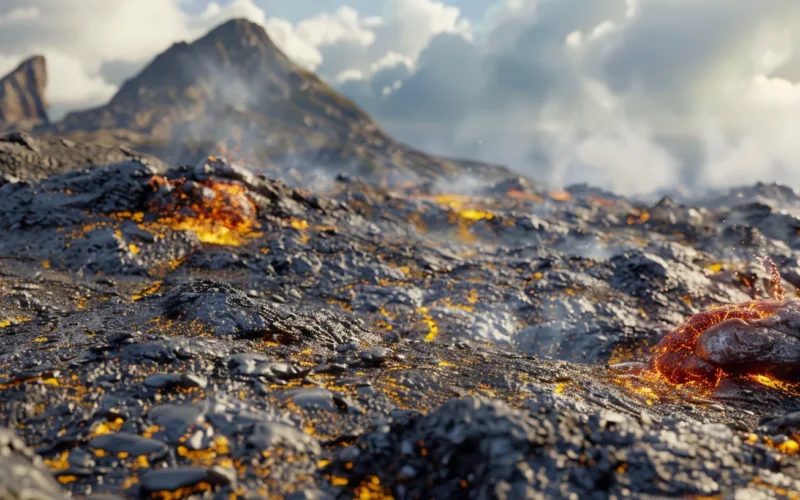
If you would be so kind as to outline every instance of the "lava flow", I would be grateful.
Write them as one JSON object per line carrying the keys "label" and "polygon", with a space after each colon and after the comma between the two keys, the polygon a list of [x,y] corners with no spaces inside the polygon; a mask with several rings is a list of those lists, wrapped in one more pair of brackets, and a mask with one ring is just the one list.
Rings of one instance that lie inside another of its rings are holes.
{"label": "lava flow", "polygon": [[794,382],[797,376],[792,360],[796,357],[798,340],[790,334],[800,307],[800,301],[792,299],[786,300],[777,266],[769,259],[764,260],[771,272],[770,287],[771,298],[712,308],[694,315],[685,323],[665,336],[654,349],[654,356],[650,364],[650,372],[671,385],[681,385],[713,391],[724,377],[741,376],[765,386],[786,388],[786,380]]}
{"label": "lava flow", "polygon": [[201,242],[224,245],[241,245],[247,237],[254,236],[258,226],[256,206],[249,197],[245,187],[238,184],[213,181],[196,182],[184,179],[169,179],[156,175],[149,182],[156,192],[149,205],[150,212],[159,214],[157,223],[166,225],[175,230],[186,230],[194,232]]}

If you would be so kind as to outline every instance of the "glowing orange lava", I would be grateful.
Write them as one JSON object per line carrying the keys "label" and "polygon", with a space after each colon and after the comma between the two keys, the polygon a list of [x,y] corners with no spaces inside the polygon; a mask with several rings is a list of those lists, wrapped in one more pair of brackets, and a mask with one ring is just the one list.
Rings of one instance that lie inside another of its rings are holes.
{"label": "glowing orange lava", "polygon": [[506,194],[506,196],[513,199],[529,201],[536,202],[542,202],[543,198],[538,195],[533,193],[529,193],[522,191],[514,189],[510,189]]}
{"label": "glowing orange lava", "polygon": [[[771,273],[770,286],[771,299],[749,301],[741,304],[720,306],[695,314],[685,323],[665,336],[654,349],[654,356],[650,365],[650,372],[668,383],[675,385],[685,385],[707,390],[714,390],[726,373],[720,368],[716,367],[700,358],[696,352],[697,340],[705,331],[727,320],[738,319],[746,322],[767,318],[775,314],[786,306],[785,295],[777,266],[770,259],[765,259],[765,263]],[[749,379],[759,384],[775,388],[786,385],[767,375],[751,375]]]}
{"label": "glowing orange lava", "polygon": [[572,194],[567,191],[560,190],[558,191],[552,191],[548,193],[549,196],[552,200],[565,202],[572,200]]}
{"label": "glowing orange lava", "polygon": [[724,374],[722,370],[706,363],[695,355],[695,346],[700,335],[708,329],[729,319],[753,320],[765,318],[776,313],[781,308],[781,301],[772,300],[749,301],[742,304],[722,306],[695,314],[685,323],[665,336],[655,348],[652,368],[669,382],[675,384],[695,384],[716,387]]}
{"label": "glowing orange lava", "polygon": [[238,184],[213,181],[191,182],[184,179],[170,179],[157,175],[152,177],[150,183],[156,193],[150,204],[149,211],[160,214],[156,222],[167,226],[175,230],[186,230],[194,232],[202,242],[225,245],[240,245],[249,237],[255,235],[254,231],[258,228],[256,206],[249,197],[245,187]]}

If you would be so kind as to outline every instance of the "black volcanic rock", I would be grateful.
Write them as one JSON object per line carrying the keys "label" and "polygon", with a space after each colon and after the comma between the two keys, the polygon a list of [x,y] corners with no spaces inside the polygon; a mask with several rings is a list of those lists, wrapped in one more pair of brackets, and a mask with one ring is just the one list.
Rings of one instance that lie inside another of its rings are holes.
{"label": "black volcanic rock", "polygon": [[[354,498],[657,498],[702,497],[781,498],[800,489],[800,385],[797,381],[797,303],[752,324],[760,329],[737,327],[719,305],[742,304],[750,311],[769,311],[755,300],[779,288],[748,249],[729,243],[735,233],[757,233],[787,279],[786,297],[796,295],[798,252],[780,239],[798,215],[784,190],[763,189],[758,206],[729,201],[703,208],[688,200],[647,205],[588,187],[575,187],[554,197],[522,181],[503,182],[479,196],[436,192],[433,186],[396,189],[346,177],[306,191],[212,158],[191,166],[164,168],[130,157],[121,162],[0,186],[0,427],[17,433],[0,430],[0,497],[20,498],[19,486],[34,488],[40,498],[59,498],[58,485],[75,498]],[[648,362],[659,339],[702,311],[709,324],[697,341],[681,336],[683,344],[726,370],[718,386],[671,385]],[[32,153],[45,150],[48,142],[17,134],[8,143]]]}
{"label": "black volcanic rock", "polygon": [[16,68],[8,74],[0,79],[0,130],[13,128],[22,129],[29,129],[48,122],[47,105],[45,98],[45,89],[48,77],[44,56],[36,55],[24,61]]}
{"label": "black volcanic rock", "polygon": [[163,442],[156,440],[142,437],[134,434],[122,432],[111,434],[103,434],[92,439],[89,444],[91,448],[104,451],[115,455],[119,453],[126,453],[131,456],[136,457],[143,455],[164,455],[167,451],[167,447]]}
{"label": "black volcanic rock", "polygon": [[36,137],[22,131],[14,131],[0,134],[0,184],[17,181],[35,181],[56,173],[63,173],[90,167],[107,165],[132,160],[138,160],[156,166],[160,169],[166,169],[165,165],[159,160],[151,156],[136,152],[123,147],[113,147],[73,142],[67,139]]}
{"label": "black volcanic rock", "polygon": [[267,161],[284,164],[288,161],[302,165],[307,161],[337,170],[348,170],[378,178],[383,176],[403,181],[418,176],[432,178],[469,171],[477,176],[505,177],[508,173],[505,169],[475,162],[465,162],[443,159],[417,151],[392,139],[359,107],[336,92],[318,77],[294,64],[270,39],[262,27],[243,19],[235,19],[222,24],[192,43],[178,42],[159,55],[136,76],[126,81],[108,104],[94,109],[70,113],[53,131],[68,135],[89,133],[92,138],[104,138],[122,129],[131,135],[130,144],[147,152],[170,156],[172,160],[194,162],[214,148],[217,142],[243,145],[243,150]]}
{"label": "black volcanic rock", "polygon": [[180,467],[178,468],[167,468],[148,471],[142,478],[141,488],[144,493],[172,492],[184,488],[194,487],[201,483],[206,483],[212,486],[228,485],[235,481],[235,473],[219,467],[213,467],[208,469],[201,467]]}
{"label": "black volcanic rock", "polygon": [[350,342],[375,342],[375,337],[355,321],[324,310],[289,312],[267,303],[252,299],[240,290],[227,284],[201,281],[173,289],[167,296],[164,312],[165,317],[206,326],[217,335],[235,335],[252,338],[265,338],[289,344],[299,343],[331,348]]}

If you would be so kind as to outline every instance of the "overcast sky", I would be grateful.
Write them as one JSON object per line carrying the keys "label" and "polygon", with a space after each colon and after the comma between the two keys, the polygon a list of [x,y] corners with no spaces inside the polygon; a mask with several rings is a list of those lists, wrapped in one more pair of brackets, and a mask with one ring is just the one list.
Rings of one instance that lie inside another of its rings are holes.
{"label": "overcast sky", "polygon": [[4,0],[0,1],[0,71],[9,70],[30,53],[45,53],[50,71],[49,99],[55,112],[105,103],[124,79],[132,76],[156,54],[177,40],[191,40],[229,17],[246,17],[265,26],[272,39],[297,62],[313,70],[376,117],[385,129],[400,139],[433,152],[501,162],[556,185],[585,181],[624,192],[644,192],[677,184],[723,185],[778,180],[800,187],[800,15],[800,0],[295,0],[237,0],[214,2],[197,0]]}

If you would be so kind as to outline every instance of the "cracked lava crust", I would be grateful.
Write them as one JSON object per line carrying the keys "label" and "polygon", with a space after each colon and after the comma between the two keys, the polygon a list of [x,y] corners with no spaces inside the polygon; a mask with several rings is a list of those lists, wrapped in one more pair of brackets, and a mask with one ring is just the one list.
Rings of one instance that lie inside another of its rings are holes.
{"label": "cracked lava crust", "polygon": [[656,346],[650,368],[669,383],[699,388],[711,392],[718,387],[722,379],[728,377],[746,377],[760,384],[776,387],[790,388],[792,383],[800,382],[800,299],[785,299],[778,267],[767,258],[765,263],[771,274],[769,282],[772,298],[745,302],[733,305],[715,306],[691,316],[688,321],[664,337]]}
{"label": "cracked lava crust", "polygon": [[[581,185],[551,193],[521,178],[496,181],[473,193],[441,192],[421,183],[384,186],[374,180],[343,176],[313,186],[301,173],[276,170],[259,175],[215,158],[173,169],[153,160],[130,158],[119,163],[5,183],[0,192],[0,498],[182,499],[475,498],[795,498],[800,488],[800,397],[796,391],[800,321],[798,301],[780,295],[795,296],[800,280],[800,238],[795,231],[800,195],[783,187],[761,185],[730,192],[719,199],[645,204]],[[32,149],[50,151],[42,138],[6,146],[24,161]],[[765,272],[750,261],[756,249],[771,255],[777,264]],[[649,370],[620,370],[651,355]]]}

